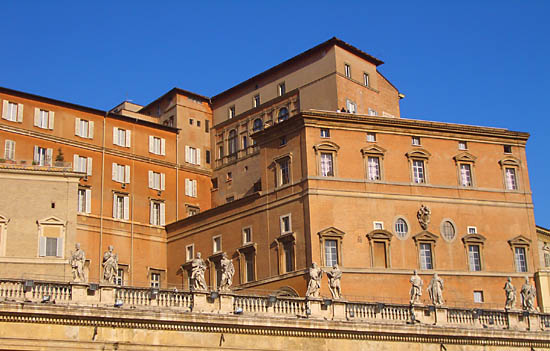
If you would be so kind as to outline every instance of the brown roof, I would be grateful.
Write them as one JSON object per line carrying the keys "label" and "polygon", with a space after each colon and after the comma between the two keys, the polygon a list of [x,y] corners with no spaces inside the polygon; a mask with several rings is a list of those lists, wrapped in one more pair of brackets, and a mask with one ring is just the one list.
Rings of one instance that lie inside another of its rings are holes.
{"label": "brown roof", "polygon": [[228,89],[212,97],[211,102],[237,89],[249,84],[253,81],[257,80],[269,75],[297,62],[298,61],[314,53],[322,50],[328,47],[338,46],[372,63],[377,66],[382,65],[384,62],[345,42],[335,37],[330,39],[310,49],[279,64]]}

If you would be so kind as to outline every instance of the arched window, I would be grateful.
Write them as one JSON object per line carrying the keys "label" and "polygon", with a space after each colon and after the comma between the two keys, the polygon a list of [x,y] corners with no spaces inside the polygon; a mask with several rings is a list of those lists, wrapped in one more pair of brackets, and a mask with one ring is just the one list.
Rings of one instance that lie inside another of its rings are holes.
{"label": "arched window", "polygon": [[263,122],[261,118],[258,118],[254,120],[253,125],[253,130],[254,132],[259,131],[263,129]]}
{"label": "arched window", "polygon": [[401,239],[402,239],[407,236],[408,230],[408,226],[406,222],[403,218],[398,218],[395,223],[395,232],[397,236]]}
{"label": "arched window", "polygon": [[280,109],[278,115],[278,122],[281,122],[287,119],[288,119],[289,115],[288,109],[285,107],[284,107]]}
{"label": "arched window", "polygon": [[237,133],[235,130],[231,130],[229,133],[228,144],[229,155],[231,155],[237,152]]}

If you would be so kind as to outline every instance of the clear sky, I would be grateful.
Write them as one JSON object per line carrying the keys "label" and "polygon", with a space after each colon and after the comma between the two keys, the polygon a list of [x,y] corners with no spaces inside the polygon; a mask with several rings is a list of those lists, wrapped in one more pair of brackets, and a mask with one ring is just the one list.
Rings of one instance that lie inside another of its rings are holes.
{"label": "clear sky", "polygon": [[3,1],[1,26],[2,40],[0,85],[6,87],[105,110],[127,99],[144,105],[176,86],[207,96],[212,96],[246,79],[335,36],[384,61],[379,69],[406,97],[401,103],[401,117],[499,127],[531,133],[527,148],[531,185],[534,196],[536,223],[546,228],[550,228],[550,182],[548,156],[550,129],[547,107],[550,78],[550,1],[373,1],[259,1],[249,2],[227,1],[212,2],[156,1]]}

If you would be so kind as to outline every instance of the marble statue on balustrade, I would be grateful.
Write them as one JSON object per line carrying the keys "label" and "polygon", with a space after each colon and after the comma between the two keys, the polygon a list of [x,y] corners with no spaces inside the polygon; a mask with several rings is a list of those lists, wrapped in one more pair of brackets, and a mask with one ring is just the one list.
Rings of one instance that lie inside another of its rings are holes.
{"label": "marble statue on balustrade", "polygon": [[80,243],[75,243],[75,251],[71,255],[69,262],[72,270],[73,282],[82,283],[86,281],[84,271],[85,259],[85,252],[80,248]]}
{"label": "marble statue on balustrade", "polygon": [[342,271],[339,269],[338,264],[334,264],[331,270],[326,271],[329,281],[329,288],[333,299],[341,299],[342,297],[340,281],[342,276]]}
{"label": "marble statue on balustrade", "polygon": [[105,252],[103,256],[103,282],[113,284],[115,284],[118,270],[118,254],[114,254],[114,247],[111,245],[108,246],[108,251]]}
{"label": "marble statue on balustrade", "polygon": [[221,273],[222,271],[220,286],[219,291],[230,291],[232,283],[233,276],[235,272],[234,266],[232,260],[228,259],[227,254],[224,252],[220,261]]}
{"label": "marble statue on balustrade", "polygon": [[535,311],[534,301],[536,296],[536,288],[530,284],[529,278],[525,276],[525,282],[522,287],[520,292],[522,301],[522,306],[523,310],[530,311]]}
{"label": "marble statue on balustrade", "polygon": [[431,219],[431,211],[427,206],[423,205],[421,205],[421,206],[417,213],[417,218],[421,227],[423,230],[427,230],[429,224]]}
{"label": "marble statue on balustrade", "polygon": [[508,277],[504,287],[506,299],[505,304],[505,308],[506,310],[510,310],[515,308],[516,300],[516,289],[512,284],[512,278]]}
{"label": "marble statue on balustrade", "polygon": [[436,306],[440,306],[443,305],[443,296],[442,294],[444,286],[443,279],[439,278],[437,273],[434,273],[434,275],[428,286],[428,293],[431,300],[432,304]]}
{"label": "marble statue on balustrade", "polygon": [[309,269],[309,280],[308,287],[306,293],[306,297],[319,297],[320,295],[321,280],[323,271],[318,267],[316,263],[312,263],[312,265]]}
{"label": "marble statue on balustrade", "polygon": [[412,275],[410,279],[411,286],[410,291],[410,304],[416,304],[420,303],[420,297],[422,296],[422,292],[423,282],[420,276],[418,275],[417,270],[414,270]]}
{"label": "marble statue on balustrade", "polygon": [[207,287],[204,275],[205,275],[206,267],[205,261],[201,258],[201,254],[202,253],[198,252],[195,259],[192,260],[191,265],[191,274],[192,290],[197,291],[206,291]]}

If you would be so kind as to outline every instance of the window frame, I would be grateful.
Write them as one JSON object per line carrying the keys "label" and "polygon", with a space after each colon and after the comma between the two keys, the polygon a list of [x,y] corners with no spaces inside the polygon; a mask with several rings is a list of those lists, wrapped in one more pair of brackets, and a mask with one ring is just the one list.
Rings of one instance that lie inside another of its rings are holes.
{"label": "window frame", "polygon": [[24,106],[22,103],[18,103],[8,100],[3,100],[2,118],[8,121],[22,123],[23,121],[23,110]]}
{"label": "window frame", "polygon": [[[520,192],[522,188],[521,186],[521,181],[522,177],[521,172],[521,164],[520,159],[516,158],[517,157],[510,155],[506,155],[508,156],[498,161],[502,171],[503,181],[503,185],[504,191],[509,192]],[[515,188],[510,188],[508,180],[507,171],[509,169],[514,171],[515,184]]]}
{"label": "window frame", "polygon": [[186,260],[186,262],[189,262],[193,260],[195,255],[195,247],[194,243],[192,243],[185,246]]}
{"label": "window frame", "polygon": [[[410,179],[411,185],[416,185],[429,184],[428,167],[429,160],[432,154],[426,150],[421,148],[417,148],[406,153],[408,159],[410,172]],[[415,162],[420,162],[418,161],[422,161],[423,177],[423,182],[416,182],[415,171]]]}
{"label": "window frame", "polygon": [[[280,235],[290,234],[293,233],[292,226],[292,213],[289,213],[279,216],[280,230]],[[284,222],[283,220],[284,218],[288,218],[288,230],[285,230],[284,226]]]}
{"label": "window frame", "polygon": [[[444,241],[449,242],[449,243],[454,241],[458,235],[458,228],[455,222],[450,218],[443,218],[440,223],[439,230],[440,228],[440,234]],[[445,234],[445,225],[446,223],[450,223],[450,224],[454,230],[453,237],[449,239]]]}
{"label": "window frame", "polygon": [[[253,242],[253,233],[252,226],[245,226],[247,227],[243,227],[241,231],[242,233],[242,244],[244,245],[249,244]],[[248,235],[250,236],[250,240],[246,240],[247,235],[246,231],[248,230]]]}
{"label": "window frame", "polygon": [[[529,261],[529,252],[531,244],[531,240],[526,237],[522,235],[520,235],[508,240],[508,242],[512,251],[513,258],[515,271],[519,273],[529,273],[531,265]],[[524,254],[525,270],[521,270],[518,264],[517,254],[516,249],[522,249]]]}
{"label": "window frame", "polygon": [[[392,225],[393,235],[399,239],[399,240],[403,240],[407,239],[411,231],[411,229],[409,221],[403,216],[399,215],[394,218]],[[401,236],[400,232],[397,231],[397,221],[399,221],[399,219],[403,221],[407,229],[403,236]]]}
{"label": "window frame", "polygon": [[[128,193],[113,192],[113,219],[125,221],[129,221],[130,217],[130,197]],[[119,198],[122,199],[122,209],[119,208]]]}
{"label": "window frame", "polygon": [[343,266],[343,239],[346,233],[334,227],[328,227],[318,232],[320,247],[320,257],[323,267],[329,267],[326,264],[326,257],[325,248],[327,240],[333,240],[336,242],[337,262],[338,266]]}
{"label": "window frame", "polygon": [[231,119],[235,117],[236,115],[235,109],[235,105],[233,105],[228,107],[228,119]]}
{"label": "window frame", "polygon": [[[470,272],[476,272],[483,271],[485,266],[484,259],[484,245],[487,239],[482,235],[477,233],[468,234],[462,237],[461,241],[462,240],[464,247],[466,258],[466,264]],[[477,246],[479,250],[479,269],[475,269],[475,267],[472,267],[472,264],[470,256],[470,247]]]}
{"label": "window frame", "polygon": [[[384,172],[383,161],[386,151],[387,150],[377,145],[370,145],[361,149],[361,153],[364,160],[363,162],[365,170],[365,175],[367,182],[381,182],[384,178]],[[378,163],[379,179],[370,179],[370,175],[369,158],[378,158]]]}
{"label": "window frame", "polygon": [[351,79],[351,65],[347,63],[344,63],[344,76],[349,79]]}
{"label": "window frame", "polygon": [[[475,165],[477,157],[467,152],[463,152],[454,156],[453,158],[455,162],[457,170],[457,176],[458,186],[462,188],[476,188],[475,173]],[[468,166],[470,174],[470,184],[464,184],[463,174],[462,169],[463,166]]]}
{"label": "window frame", "polygon": [[[37,225],[38,238],[37,253],[37,257],[42,257],[62,259],[65,257],[66,242],[67,236],[67,221],[66,221],[54,216],[50,216],[36,221]],[[55,239],[55,255],[48,254],[48,239]],[[50,232],[47,228],[54,228],[58,231],[57,235]]]}
{"label": "window frame", "polygon": [[[327,140],[313,146],[315,153],[316,157],[317,171],[317,176],[325,178],[333,178],[338,176],[338,168],[337,157],[340,147],[335,143]],[[331,154],[332,160],[332,175],[323,175],[322,172],[323,167],[322,164],[322,154]]]}
{"label": "window frame", "polygon": [[[91,189],[87,187],[79,187],[78,190],[78,195],[77,212],[80,214],[87,214],[91,213]],[[83,198],[80,195],[82,191],[84,194]]]}
{"label": "window frame", "polygon": [[[417,255],[418,265],[419,269],[423,271],[432,271],[437,269],[436,251],[435,249],[437,242],[439,238],[438,236],[426,230],[425,230],[417,234],[412,237],[415,243],[417,251]],[[430,246],[432,268],[422,268],[422,245],[425,244],[431,245]]]}
{"label": "window frame", "polygon": [[285,81],[278,83],[278,90],[277,88],[278,94],[278,96],[282,96],[286,94],[286,83]]}
{"label": "window frame", "polygon": [[[292,183],[292,154],[289,153],[278,157],[274,160],[275,180],[275,188],[278,188],[288,186]],[[285,177],[284,171],[288,166],[288,175],[289,176]]]}
{"label": "window frame", "polygon": [[[15,153],[16,145],[16,141],[8,139],[5,139],[4,146],[4,159],[9,160],[15,160]],[[11,145],[9,148],[8,145]]]}
{"label": "window frame", "polygon": [[350,113],[355,114],[358,112],[357,107],[357,103],[350,99],[346,98],[346,109],[347,113]]}
{"label": "window frame", "polygon": [[255,94],[252,99],[253,103],[253,108],[256,108],[260,106],[261,105],[260,94]]}
{"label": "window frame", "polygon": [[[382,229],[374,229],[373,231],[369,232],[366,236],[369,242],[370,250],[370,263],[372,268],[378,268],[387,269],[391,268],[391,242],[393,235],[392,233],[386,230]],[[384,267],[376,266],[376,260],[375,247],[376,243],[384,243],[385,254]]]}
{"label": "window frame", "polygon": [[[164,200],[155,199],[151,199],[149,200],[150,206],[150,224],[156,226],[164,226],[165,224],[165,204]],[[156,214],[155,211],[159,211]]]}
{"label": "window frame", "polygon": [[330,138],[330,129],[328,128],[320,128],[320,137],[323,138]]}
{"label": "window frame", "polygon": [[[216,235],[212,237],[212,251],[214,255],[223,251],[222,246],[222,235]],[[219,248],[215,247],[219,244]]]}
{"label": "window frame", "polygon": [[363,72],[363,85],[366,87],[370,87],[370,76],[367,72]]}

